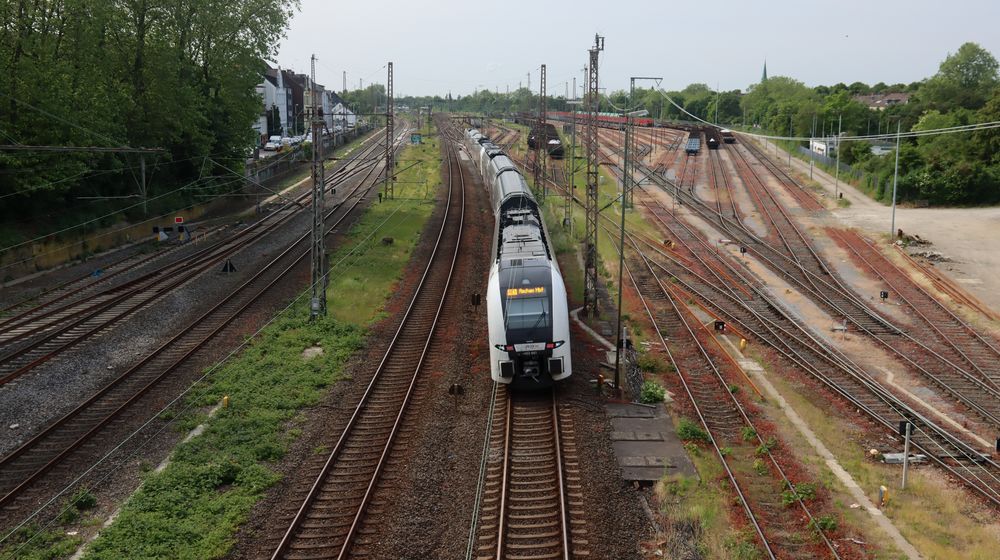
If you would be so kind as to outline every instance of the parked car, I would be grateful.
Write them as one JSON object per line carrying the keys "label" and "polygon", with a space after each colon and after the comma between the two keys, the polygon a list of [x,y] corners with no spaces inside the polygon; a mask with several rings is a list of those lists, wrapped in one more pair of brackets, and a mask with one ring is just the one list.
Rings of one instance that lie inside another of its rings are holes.
{"label": "parked car", "polygon": [[263,145],[263,150],[268,151],[278,151],[281,146],[281,136],[275,135],[269,137],[268,141]]}

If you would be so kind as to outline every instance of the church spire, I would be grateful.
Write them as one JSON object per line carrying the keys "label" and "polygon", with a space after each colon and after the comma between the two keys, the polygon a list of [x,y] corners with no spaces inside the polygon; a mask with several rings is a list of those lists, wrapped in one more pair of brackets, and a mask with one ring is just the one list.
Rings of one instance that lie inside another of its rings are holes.
{"label": "church spire", "polygon": [[767,79],[767,73],[766,60],[765,58],[764,63],[762,75],[761,82],[765,82]]}

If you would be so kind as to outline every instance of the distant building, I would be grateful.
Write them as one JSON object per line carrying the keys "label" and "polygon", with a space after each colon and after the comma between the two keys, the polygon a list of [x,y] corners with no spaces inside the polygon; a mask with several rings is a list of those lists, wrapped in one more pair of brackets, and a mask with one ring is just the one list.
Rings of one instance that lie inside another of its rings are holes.
{"label": "distant building", "polygon": [[[261,143],[266,142],[268,136],[272,134],[288,135],[290,118],[292,108],[293,96],[290,88],[284,81],[284,72],[279,68],[272,68],[265,64],[265,71],[261,81],[256,87],[256,92],[261,101],[261,110],[257,120],[252,126],[258,136]],[[277,122],[274,123],[273,130],[269,130],[268,123],[269,115],[276,110]]]}
{"label": "distant building", "polygon": [[880,111],[892,106],[898,105],[907,104],[911,95],[907,93],[888,93],[886,94],[879,94],[859,95],[853,96],[854,100],[864,105],[870,109]]}
{"label": "distant building", "polygon": [[895,150],[895,145],[891,143],[877,142],[873,142],[870,146],[870,151],[873,155],[878,156],[882,156],[891,153]]}
{"label": "distant building", "polygon": [[823,139],[812,139],[810,142],[810,150],[819,155],[831,156],[836,153],[837,145],[837,138]]}
{"label": "distant building", "polygon": [[766,82],[767,80],[767,75],[766,58],[764,61],[762,76],[761,79],[761,83]]}
{"label": "distant building", "polygon": [[335,131],[337,126],[339,126],[341,131],[345,131],[354,127],[357,123],[357,118],[354,113],[349,110],[343,102],[338,102],[332,107],[331,114],[331,118]]}

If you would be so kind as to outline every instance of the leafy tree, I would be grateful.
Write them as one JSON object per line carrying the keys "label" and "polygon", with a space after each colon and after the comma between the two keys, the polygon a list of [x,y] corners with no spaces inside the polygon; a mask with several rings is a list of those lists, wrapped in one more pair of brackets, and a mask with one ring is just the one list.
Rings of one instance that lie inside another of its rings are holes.
{"label": "leafy tree", "polygon": [[[298,0],[54,0],[43,2],[4,2],[0,7],[4,23],[0,28],[0,76],[0,102],[4,108],[0,123],[5,142],[46,145],[159,147],[167,154],[146,159],[153,179],[148,182],[150,196],[166,193],[203,176],[227,178],[199,186],[201,196],[231,187],[231,173],[223,168],[203,168],[209,157],[238,172],[255,139],[251,126],[260,114],[260,100],[255,91],[263,70],[263,60],[273,58]],[[24,172],[0,174],[0,195],[11,195],[0,208],[9,225],[18,228],[42,224],[47,231],[64,221],[78,222],[81,213],[100,214],[134,204],[134,200],[82,203],[79,196],[134,196],[137,191],[139,161],[137,155],[24,153],[0,155],[0,165]],[[179,191],[152,203],[150,212],[179,207],[193,200],[193,191]]]}
{"label": "leafy tree", "polygon": [[921,96],[935,108],[947,110],[957,106],[969,109],[977,109],[983,106],[994,88],[1000,84],[998,73],[998,62],[990,53],[975,43],[970,42],[962,45],[955,54],[950,54],[941,64],[937,73],[921,89]]}

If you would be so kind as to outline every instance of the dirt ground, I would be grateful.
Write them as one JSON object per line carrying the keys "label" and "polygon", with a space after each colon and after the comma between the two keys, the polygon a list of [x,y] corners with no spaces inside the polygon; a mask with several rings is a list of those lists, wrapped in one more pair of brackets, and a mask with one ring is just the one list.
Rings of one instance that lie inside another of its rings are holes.
{"label": "dirt ground", "polygon": [[[937,268],[993,309],[1000,311],[1000,254],[994,243],[1000,239],[1000,207],[958,208],[914,208],[896,206],[896,227],[908,235],[918,235],[932,243],[927,249],[940,252],[953,261],[938,263]],[[840,182],[843,199],[850,201],[850,207],[832,209],[833,215],[844,225],[857,228],[875,236],[885,237],[890,233],[891,207],[872,199],[854,187]],[[817,168],[814,172],[814,179],[832,199],[835,185],[834,177]],[[793,158],[793,169],[808,176],[809,163]],[[783,154],[780,158],[781,167],[787,168],[787,160]],[[773,145],[769,144],[770,154],[774,153]],[[779,154],[787,153],[779,149]]]}

